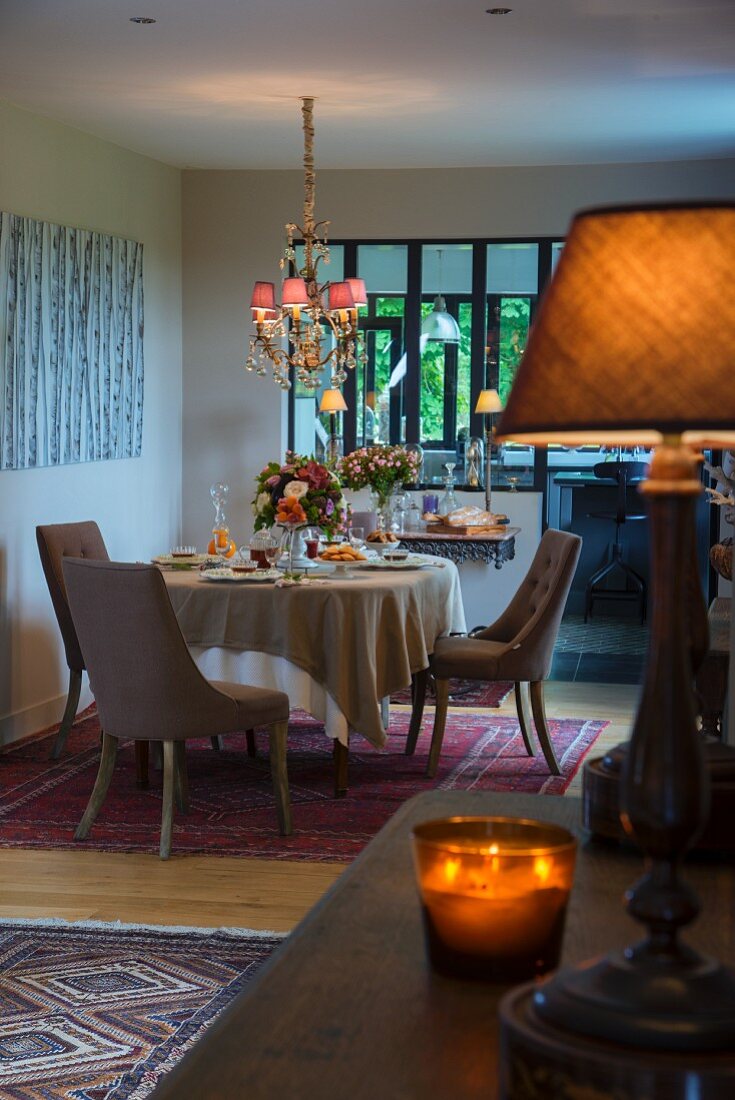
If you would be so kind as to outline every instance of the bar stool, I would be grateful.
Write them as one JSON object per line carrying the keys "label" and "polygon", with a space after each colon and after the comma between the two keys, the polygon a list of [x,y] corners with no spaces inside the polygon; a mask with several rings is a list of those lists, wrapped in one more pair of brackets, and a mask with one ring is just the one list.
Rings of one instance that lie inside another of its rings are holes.
{"label": "bar stool", "polygon": [[[614,481],[617,485],[617,497],[615,512],[596,512],[587,514],[588,518],[604,519],[615,523],[615,539],[608,547],[609,557],[606,563],[591,575],[586,585],[584,622],[588,622],[595,600],[606,600],[635,602],[639,606],[641,623],[645,622],[647,601],[647,586],[644,579],[623,557],[621,529],[625,523],[646,520],[645,513],[630,513],[627,509],[627,488],[630,483],[644,479],[647,463],[635,461],[615,461],[595,464],[593,474],[602,481]],[[616,588],[603,587],[604,580],[617,570],[623,576],[623,586]]]}

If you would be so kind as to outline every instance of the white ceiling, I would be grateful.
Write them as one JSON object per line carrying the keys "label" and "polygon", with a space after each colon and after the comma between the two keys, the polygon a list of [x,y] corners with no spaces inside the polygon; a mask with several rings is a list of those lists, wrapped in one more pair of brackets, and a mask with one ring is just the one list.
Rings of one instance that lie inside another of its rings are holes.
{"label": "white ceiling", "polygon": [[[298,168],[302,156],[298,96],[315,95],[317,167],[471,166],[657,160],[735,155],[735,0],[506,0],[513,10],[507,17],[484,14],[494,0],[0,0],[0,98],[178,166],[230,168]],[[143,27],[128,21],[134,14],[156,17],[157,24]]]}

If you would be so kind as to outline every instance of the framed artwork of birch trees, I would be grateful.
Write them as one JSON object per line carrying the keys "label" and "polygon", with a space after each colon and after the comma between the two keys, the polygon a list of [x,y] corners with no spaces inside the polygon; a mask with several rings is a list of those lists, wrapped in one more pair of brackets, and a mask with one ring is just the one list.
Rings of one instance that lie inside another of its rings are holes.
{"label": "framed artwork of birch trees", "polygon": [[143,333],[143,244],[133,241],[0,212],[0,470],[139,456],[141,451],[144,391]]}

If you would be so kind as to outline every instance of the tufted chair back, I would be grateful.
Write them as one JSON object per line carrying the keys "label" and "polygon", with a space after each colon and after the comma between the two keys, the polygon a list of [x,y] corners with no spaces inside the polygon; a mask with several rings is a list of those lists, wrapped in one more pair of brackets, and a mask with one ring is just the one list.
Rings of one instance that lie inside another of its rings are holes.
{"label": "tufted chair back", "polygon": [[62,568],[63,557],[85,558],[108,561],[109,557],[105,544],[97,524],[93,520],[74,523],[36,526],[37,542],[42,565],[64,643],[67,663],[70,670],[80,672],[86,668],[67,601],[66,588]]}
{"label": "tufted chair back", "polygon": [[513,643],[513,647],[522,649],[523,674],[517,678],[530,681],[546,679],[550,673],[554,645],[580,554],[582,541],[577,535],[548,528],[543,536],[528,572],[506,610],[494,623],[478,633],[473,637],[505,643]]}

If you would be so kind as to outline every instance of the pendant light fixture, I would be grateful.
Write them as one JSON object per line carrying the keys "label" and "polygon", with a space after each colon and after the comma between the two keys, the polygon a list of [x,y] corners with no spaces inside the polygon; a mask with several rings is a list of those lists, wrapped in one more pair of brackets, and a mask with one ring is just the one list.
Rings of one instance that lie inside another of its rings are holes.
{"label": "pendant light fixture", "polygon": [[[308,390],[317,391],[322,384],[322,368],[331,369],[331,386],[338,389],[358,363],[365,364],[367,360],[364,336],[359,327],[357,311],[368,303],[365,282],[358,277],[320,283],[319,264],[329,264],[328,221],[316,221],[314,211],[315,193],[313,97],[302,97],[304,143],[304,202],[302,227],[290,222],[286,226],[287,244],[279,266],[290,273],[283,279],[281,305],[277,304],[274,282],[260,281],[255,283],[251,303],[255,334],[251,336],[245,370],[264,376],[270,364],[275,383],[286,391],[291,388],[291,375]],[[295,240],[300,237],[303,241],[303,267],[298,267]]]}
{"label": "pendant light fixture", "polygon": [[439,273],[439,292],[435,298],[431,312],[427,315],[422,324],[421,333],[430,341],[454,344],[460,344],[460,330],[456,318],[447,311],[446,302],[441,292],[442,284],[442,250],[437,248]]}

